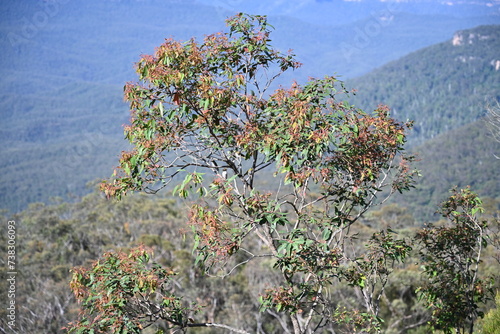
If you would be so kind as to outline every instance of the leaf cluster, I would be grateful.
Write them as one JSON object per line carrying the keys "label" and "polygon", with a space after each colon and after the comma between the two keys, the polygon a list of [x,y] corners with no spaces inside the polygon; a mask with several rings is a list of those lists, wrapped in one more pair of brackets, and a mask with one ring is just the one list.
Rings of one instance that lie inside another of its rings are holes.
{"label": "leaf cluster", "polygon": [[448,333],[452,333],[453,329],[472,332],[475,319],[484,315],[479,309],[479,303],[485,303],[491,294],[491,281],[487,279],[484,280],[478,277],[478,268],[483,250],[488,245],[486,230],[486,220],[480,218],[479,214],[483,211],[481,200],[469,188],[458,190],[454,189],[449,199],[441,204],[439,212],[449,221],[449,225],[422,229],[417,235],[418,240],[422,243],[421,253],[424,265],[423,270],[430,282],[419,289],[421,296],[433,313],[432,323],[436,328],[441,329]]}
{"label": "leaf cluster", "polygon": [[90,270],[75,267],[72,271],[72,278],[70,286],[78,301],[82,303],[82,308],[86,311],[78,322],[69,324],[69,333],[139,333],[143,330],[159,320],[164,320],[173,326],[180,327],[185,327],[188,320],[186,313],[193,308],[185,307],[180,298],[169,293],[170,277],[175,274],[170,270],[150,262],[151,251],[140,247],[128,253],[120,252],[106,252],[101,259],[93,263]]}

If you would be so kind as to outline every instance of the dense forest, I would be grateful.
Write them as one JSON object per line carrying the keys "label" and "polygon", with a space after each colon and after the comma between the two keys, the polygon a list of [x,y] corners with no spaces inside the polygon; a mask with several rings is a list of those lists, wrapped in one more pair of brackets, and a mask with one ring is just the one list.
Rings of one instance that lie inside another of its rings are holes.
{"label": "dense forest", "polygon": [[[416,164],[421,174],[415,189],[401,196],[396,196],[395,201],[402,206],[410,209],[420,222],[431,221],[437,218],[433,204],[438,202],[445,197],[450,185],[461,187],[470,186],[485,199],[498,200],[498,195],[500,191],[500,183],[497,171],[500,167],[500,161],[495,157],[498,156],[499,146],[488,129],[487,118],[480,118],[479,120],[442,134],[412,149],[418,155],[419,160]],[[499,207],[493,207],[494,211],[500,209]]]}
{"label": "dense forest", "polygon": [[383,66],[366,75],[349,81],[349,86],[359,91],[353,101],[363,108],[383,103],[390,106],[396,118],[413,120],[415,124],[411,137],[410,145],[420,144],[440,134],[475,121],[486,114],[486,106],[496,103],[500,98],[499,94],[500,80],[498,61],[498,50],[500,46],[500,25],[482,26],[468,30],[459,31],[449,40],[415,52]]}
{"label": "dense forest", "polygon": [[[432,332],[495,333],[500,315],[494,296],[498,289],[499,251],[500,247],[498,181],[495,171],[497,143],[487,133],[480,113],[450,122],[451,131],[435,132],[424,145],[411,147],[419,155],[416,167],[422,171],[422,179],[416,178],[416,189],[410,189],[416,173],[405,164],[415,161],[404,150],[407,125],[391,118],[402,113],[398,106],[391,110],[381,107],[369,114],[337,99],[337,78],[328,77],[279,91],[268,98],[245,93],[256,73],[272,61],[281,61],[281,70],[300,65],[294,59],[273,50],[259,34],[266,31],[265,19],[249,16],[264,27],[259,33],[245,30],[247,16],[234,19],[235,34],[244,36],[227,45],[222,37],[206,37],[204,47],[224,45],[224,52],[204,54],[210,61],[201,61],[195,44],[188,46],[166,42],[154,57],[143,56],[137,70],[142,80],[150,80],[152,88],[129,84],[124,91],[134,114],[125,133],[134,149],[121,155],[119,174],[88,195],[73,202],[54,197],[51,204],[34,203],[17,214],[4,213],[2,220],[16,223],[18,273],[16,283],[17,327],[20,332],[83,333],[107,332],[110,319],[127,327],[129,332],[166,333],[195,327],[199,333],[243,332],[240,327],[256,333],[305,333],[308,325],[314,322],[314,332],[371,332],[420,334]],[[493,63],[470,72],[467,79],[478,73],[484,85],[483,97],[496,92],[498,75]],[[477,32],[456,33],[464,40],[489,40],[497,27],[479,27]],[[189,154],[176,156],[183,162],[176,166],[163,152],[168,146],[177,149],[186,143]],[[378,198],[384,187],[402,192],[401,199],[386,205]],[[178,185],[156,195],[124,194],[130,190],[155,191],[167,179]],[[156,319],[148,312],[149,320],[137,310],[151,309],[158,294],[164,298]],[[255,50],[258,57],[248,62],[230,49]],[[1,274],[1,298],[6,301],[9,283],[6,271]],[[152,250],[152,266],[147,257],[135,258],[140,246]],[[227,79],[211,86],[210,70]],[[1,310],[2,331],[7,329],[8,309]],[[2,234],[2,253],[8,253],[8,234]],[[169,62],[178,62],[173,76],[157,70],[169,71]],[[163,127],[166,118],[177,131],[172,132]],[[162,102],[157,102],[156,88],[162,86]],[[192,89],[169,90],[176,83]],[[206,167],[211,173],[198,173],[196,167]],[[332,115],[322,113],[324,107],[335,109]],[[192,136],[185,142],[177,140],[179,135]],[[223,107],[234,98],[233,109]],[[164,170],[178,167],[170,176]],[[416,118],[417,127],[428,125]],[[289,288],[272,289],[277,283]],[[176,175],[185,172],[184,182]],[[451,182],[460,188],[450,191]],[[273,255],[259,252],[274,249]],[[139,302],[127,304],[139,295]],[[247,238],[253,232],[260,238]],[[208,105],[215,112],[206,114]],[[431,210],[441,212],[433,217]],[[476,196],[475,191],[489,196]]]}
{"label": "dense forest", "polygon": [[500,184],[496,170],[500,169],[499,160],[494,157],[498,150],[498,144],[487,129],[485,118],[487,107],[495,104],[499,99],[500,77],[497,65],[500,42],[500,26],[482,26],[474,29],[456,32],[453,38],[448,41],[420,50],[382,67],[364,76],[348,81],[347,86],[358,90],[352,101],[363,108],[381,103],[388,103],[395,118],[413,120],[415,125],[410,135],[408,144],[419,157],[418,167],[422,175],[414,191],[398,198],[400,204],[410,207],[419,220],[435,219],[434,210],[431,204],[445,197],[450,186],[472,186],[481,196],[497,198],[500,191]]}
{"label": "dense forest", "polygon": [[[9,218],[21,223],[17,232],[19,243],[18,251],[17,302],[19,306],[17,323],[22,332],[64,333],[63,327],[77,319],[80,309],[69,287],[70,269],[75,266],[88,266],[106,251],[115,250],[127,251],[141,244],[153,248],[155,261],[178,272],[176,280],[176,291],[183,294],[185,298],[206,306],[199,316],[208,320],[221,319],[230,324],[245,327],[257,322],[262,324],[264,333],[282,333],[273,313],[259,313],[258,296],[262,288],[271,283],[273,279],[265,276],[267,268],[248,266],[238,270],[221,284],[217,279],[203,276],[203,270],[194,264],[195,256],[192,252],[192,232],[185,227],[185,218],[183,214],[188,208],[188,203],[165,196],[137,195],[126,197],[119,202],[106,200],[98,190],[75,203],[65,203],[55,197],[50,205],[33,204],[26,210]],[[419,253],[413,252],[404,264],[394,269],[391,280],[382,298],[380,315],[385,321],[383,333],[430,333],[425,324],[429,319],[429,312],[415,294],[415,289],[427,280],[419,269]],[[392,227],[400,237],[409,240],[419,230],[409,209],[393,204],[373,211],[355,227],[359,240],[382,228]],[[498,275],[498,250],[489,245],[481,267],[481,276]],[[500,201],[485,200],[486,216],[497,215]],[[7,300],[5,272],[1,272],[1,300]],[[341,288],[336,293],[337,298],[359,302],[355,295],[345,295]],[[0,313],[1,327],[6,330],[5,322],[7,310],[3,308]],[[480,309],[485,313],[495,305],[491,301]],[[2,234],[1,246],[5,254],[6,236]],[[198,333],[221,333],[204,329]],[[412,325],[422,325],[412,330]]]}
{"label": "dense forest", "polygon": [[[188,45],[169,40],[157,47],[165,35],[155,25],[128,26],[113,43],[122,51],[116,59],[105,59],[93,46],[117,34],[111,26],[102,33],[90,22],[85,23],[98,40],[88,40],[79,53],[73,44],[50,49],[62,37],[38,31],[40,37],[7,49],[10,58],[20,57],[10,68],[5,59],[0,61],[5,71],[0,108],[5,125],[0,132],[1,150],[0,220],[8,223],[0,237],[0,252],[13,256],[1,260],[5,266],[15,260],[15,285],[8,270],[0,272],[0,300],[15,300],[15,330],[7,323],[12,313],[7,307],[0,308],[0,332],[5,333],[192,333],[371,333],[404,334],[498,333],[500,322],[500,144],[487,128],[486,110],[500,101],[500,25],[485,25],[458,31],[447,41],[422,48],[371,71],[380,62],[403,56],[389,52],[381,56],[396,31],[405,51],[426,43],[426,30],[416,33],[402,22],[428,23],[428,31],[439,25],[461,26],[463,21],[449,18],[441,21],[399,12],[390,24],[370,41],[380,47],[349,58],[324,46],[321,52],[312,53],[317,39],[339,46],[358,37],[347,24],[335,28],[336,33],[280,16],[271,30],[264,17],[241,14],[228,21],[232,33],[201,36],[221,24],[212,22],[228,13],[208,6],[196,10],[199,25],[188,27],[184,22],[190,2],[164,5],[178,15],[175,33],[199,37]],[[288,85],[312,68],[322,78],[333,62],[345,67],[365,56],[365,64],[348,73],[345,84],[333,76]],[[278,41],[302,40],[305,56],[286,54],[268,38],[271,31]],[[153,56],[141,55],[135,68],[141,83],[116,84],[133,78],[130,53],[154,52]],[[70,15],[55,15],[48,31],[73,25]],[[70,4],[56,9],[67,14],[81,9]],[[162,16],[152,1],[148,6],[155,20]],[[122,11],[122,20],[136,20],[134,11]],[[139,39],[147,39],[148,49],[135,50]],[[18,4],[17,12],[30,13],[29,5]],[[74,29],[61,36],[67,40],[81,32]],[[29,79],[24,86],[16,79],[22,72]],[[34,59],[26,67],[20,66],[27,54]],[[272,70],[278,71],[286,85],[271,75]],[[101,9],[110,9],[114,1],[99,4]],[[366,27],[373,17],[359,24]],[[95,20],[106,23],[106,15]],[[85,5],[81,12],[93,12]],[[0,25],[6,33],[8,22]]]}
{"label": "dense forest", "polygon": [[[173,36],[185,40],[193,36],[199,39],[206,33],[224,30],[224,18],[234,14],[234,10],[208,5],[202,5],[195,1],[86,1],[84,5],[78,2],[25,0],[0,4],[3,16],[0,22],[0,48],[4,51],[0,63],[2,78],[0,85],[0,115],[4,125],[0,131],[0,139],[4,145],[0,153],[0,206],[16,213],[32,202],[47,202],[51,196],[59,196],[68,200],[89,193],[86,183],[109,176],[119,152],[126,147],[121,126],[129,121],[127,107],[122,101],[123,83],[134,79],[133,65],[141,53],[149,53],[166,38]],[[294,79],[301,83],[311,76],[319,77],[336,73],[342,78],[351,78],[365,74],[377,67],[420,49],[451,38],[457,30],[498,22],[494,6],[475,9],[479,16],[468,13],[468,6],[443,6],[452,14],[436,13],[436,5],[424,3],[421,8],[410,3],[398,3],[392,6],[374,1],[368,5],[345,1],[334,16],[344,16],[342,20],[326,19],[320,22],[305,22],[293,17],[278,15],[273,17],[272,23],[275,28],[273,44],[283,51],[292,48],[304,66],[288,75],[281,83],[285,84]],[[237,1],[224,4],[243,6],[245,2]],[[355,15],[343,15],[348,10],[355,11]],[[38,26],[34,18],[44,18]],[[335,4],[317,3],[322,6],[334,6]],[[393,106],[393,100],[383,102]]]}

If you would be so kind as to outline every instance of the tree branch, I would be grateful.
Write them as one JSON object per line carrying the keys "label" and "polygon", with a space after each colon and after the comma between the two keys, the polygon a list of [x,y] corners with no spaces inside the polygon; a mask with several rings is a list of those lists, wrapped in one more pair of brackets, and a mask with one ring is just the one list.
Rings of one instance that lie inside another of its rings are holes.
{"label": "tree branch", "polygon": [[232,332],[236,333],[247,334],[251,334],[248,331],[231,327],[227,325],[215,323],[189,323],[185,326],[188,327],[210,327],[221,328],[229,330]]}

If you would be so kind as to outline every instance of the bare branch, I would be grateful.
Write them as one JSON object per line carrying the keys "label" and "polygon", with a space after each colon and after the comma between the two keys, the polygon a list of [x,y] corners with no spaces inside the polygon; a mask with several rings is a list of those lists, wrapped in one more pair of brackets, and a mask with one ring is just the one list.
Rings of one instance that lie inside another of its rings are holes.
{"label": "bare branch", "polygon": [[188,327],[209,327],[222,328],[230,331],[236,333],[247,334],[251,334],[248,331],[231,327],[227,325],[215,323],[189,323],[185,326]]}

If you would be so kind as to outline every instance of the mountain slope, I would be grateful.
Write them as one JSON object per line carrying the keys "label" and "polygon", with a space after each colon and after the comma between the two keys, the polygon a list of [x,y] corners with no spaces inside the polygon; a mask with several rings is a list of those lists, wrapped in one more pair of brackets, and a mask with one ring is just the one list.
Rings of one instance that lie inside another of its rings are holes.
{"label": "mountain slope", "polygon": [[497,203],[500,203],[500,159],[495,158],[500,154],[500,143],[494,140],[491,134],[486,128],[485,120],[481,119],[474,122],[437,136],[420,146],[414,148],[413,151],[418,154],[419,160],[416,164],[422,175],[417,181],[417,187],[406,193],[395,197],[395,202],[407,208],[421,221],[432,220],[440,217],[434,214],[438,204],[448,197],[450,189],[454,187],[462,188],[470,186],[473,191],[477,192],[480,197],[497,199]]}
{"label": "mountain slope", "polygon": [[364,76],[349,81],[349,86],[360,91],[354,101],[364,109],[382,103],[387,104],[392,108],[394,116],[400,119],[408,119],[416,121],[412,137],[412,144],[421,143],[437,135],[474,121],[485,114],[485,105],[500,101],[500,25],[490,25],[457,32],[449,41],[422,49],[390,63]]}
{"label": "mountain slope", "polygon": [[[3,125],[0,129],[0,206],[17,212],[33,201],[45,201],[54,196],[79,196],[87,192],[85,184],[96,179],[108,177],[117,161],[121,149],[125,149],[121,125],[128,122],[127,106],[122,102],[122,88],[125,81],[136,80],[132,65],[142,53],[151,53],[167,36],[185,40],[194,35],[199,39],[206,34],[224,29],[224,19],[235,12],[193,1],[162,0],[126,1],[97,0],[81,1],[44,1],[26,0],[0,3],[0,48],[2,52],[0,59],[0,117]],[[305,64],[303,69],[286,76],[283,83],[287,85],[295,78],[300,82],[311,76],[321,76],[336,72],[344,77],[359,75],[418,48],[440,41],[457,29],[495,20],[493,16],[469,18],[440,17],[393,12],[382,25],[383,12],[377,12],[371,16],[346,26],[327,26],[315,25],[282,15],[269,17],[270,23],[276,28],[272,44],[283,50],[295,49],[299,60]],[[375,34],[370,30],[375,23],[380,25]]]}

